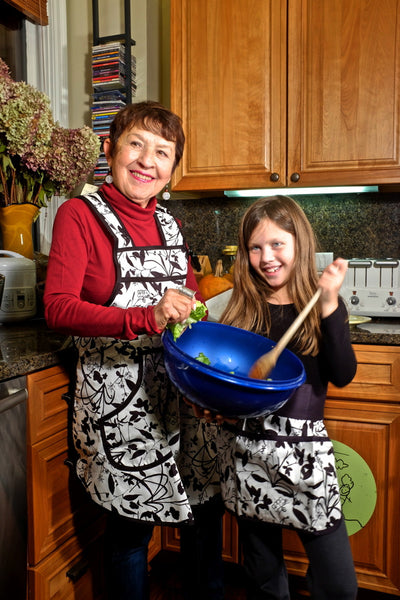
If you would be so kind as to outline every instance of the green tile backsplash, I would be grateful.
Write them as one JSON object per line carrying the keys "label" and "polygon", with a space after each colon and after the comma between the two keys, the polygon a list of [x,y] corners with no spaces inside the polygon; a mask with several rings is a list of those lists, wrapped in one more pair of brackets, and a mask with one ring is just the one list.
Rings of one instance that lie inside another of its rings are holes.
{"label": "green tile backsplash", "polygon": [[[389,257],[400,258],[400,193],[367,193],[359,194],[295,196],[295,200],[302,206],[316,233],[320,251],[331,251],[335,256],[364,258],[371,257],[378,258]],[[207,254],[210,258],[213,268],[225,245],[233,245],[237,243],[237,230],[244,211],[256,200],[247,198],[236,199],[220,198],[172,200],[163,202],[182,223],[187,241],[194,254]]]}

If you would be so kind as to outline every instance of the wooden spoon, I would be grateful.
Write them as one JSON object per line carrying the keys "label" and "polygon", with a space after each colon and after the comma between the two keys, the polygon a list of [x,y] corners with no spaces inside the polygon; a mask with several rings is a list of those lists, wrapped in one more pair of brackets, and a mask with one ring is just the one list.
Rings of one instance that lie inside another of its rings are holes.
{"label": "wooden spoon", "polygon": [[278,342],[270,351],[260,357],[252,366],[249,372],[249,377],[257,379],[266,379],[274,367],[280,355],[297,330],[318,300],[322,290],[319,287],[318,289],[310,300]]}

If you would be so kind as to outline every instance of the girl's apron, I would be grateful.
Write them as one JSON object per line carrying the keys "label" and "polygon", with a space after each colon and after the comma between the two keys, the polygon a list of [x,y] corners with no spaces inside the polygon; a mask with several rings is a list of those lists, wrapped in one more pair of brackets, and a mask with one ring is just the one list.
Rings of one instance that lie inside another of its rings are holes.
{"label": "girl's apron", "polygon": [[[176,463],[180,443],[178,397],[165,371],[160,335],[140,335],[137,339],[129,341],[105,337],[78,337],[74,340],[79,353],[73,424],[73,438],[78,455],[77,474],[94,501],[106,508],[128,517],[145,521],[175,523],[184,522],[193,519],[189,503]],[[160,300],[167,288],[177,288],[185,284],[187,272],[187,251],[179,226],[171,214],[164,208],[157,206],[154,216],[163,240],[162,247],[136,248],[118,216],[98,192],[83,197],[115,240],[114,253],[117,271],[117,278],[111,305],[126,308],[130,306],[143,307],[154,305]]]}
{"label": "girl's apron", "polygon": [[[273,414],[266,417],[248,419],[240,422],[236,428],[225,424],[218,437],[222,479],[222,493],[226,507],[239,516],[315,533],[323,533],[338,526],[342,517],[339,488],[336,473],[333,447],[322,420],[293,419],[289,417]],[[305,384],[296,393],[306,401],[312,390],[310,384]]]}

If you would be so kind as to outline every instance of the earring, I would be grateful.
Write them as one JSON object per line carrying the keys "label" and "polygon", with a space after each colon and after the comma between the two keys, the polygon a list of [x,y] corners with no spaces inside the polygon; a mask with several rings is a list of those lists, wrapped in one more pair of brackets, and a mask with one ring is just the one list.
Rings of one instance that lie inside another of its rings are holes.
{"label": "earring", "polygon": [[162,194],[162,199],[166,201],[170,199],[171,196],[169,191],[168,190],[168,184]]}
{"label": "earring", "polygon": [[113,178],[111,173],[111,169],[110,169],[108,174],[106,175],[105,180],[105,181],[107,184],[111,184],[113,182]]}

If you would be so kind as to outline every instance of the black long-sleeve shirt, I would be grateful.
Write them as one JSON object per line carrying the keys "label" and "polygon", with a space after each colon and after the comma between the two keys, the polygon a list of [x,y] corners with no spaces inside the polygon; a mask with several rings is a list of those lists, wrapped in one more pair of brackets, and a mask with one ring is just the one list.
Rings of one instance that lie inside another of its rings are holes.
{"label": "black long-sleeve shirt", "polygon": [[[300,358],[305,368],[307,378],[305,383],[276,414],[301,419],[322,419],[328,383],[332,383],[338,387],[343,387],[351,382],[355,374],[357,366],[355,355],[351,344],[347,310],[342,300],[339,298],[339,306],[331,315],[321,321],[322,340],[319,353],[316,357],[300,354],[295,348],[292,341],[287,347]],[[271,329],[268,337],[274,341],[279,340],[297,316],[294,305],[270,305],[271,317]]]}

